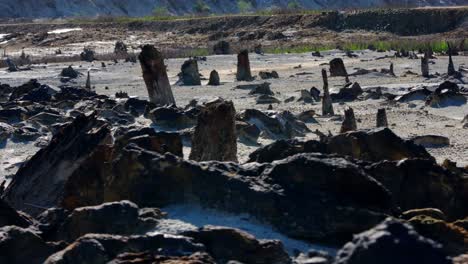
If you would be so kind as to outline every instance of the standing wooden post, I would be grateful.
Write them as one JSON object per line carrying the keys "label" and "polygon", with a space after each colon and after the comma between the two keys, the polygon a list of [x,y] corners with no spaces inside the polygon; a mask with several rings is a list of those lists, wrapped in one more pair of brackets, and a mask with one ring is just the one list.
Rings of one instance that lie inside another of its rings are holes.
{"label": "standing wooden post", "polygon": [[334,113],[331,96],[330,95],[328,87],[328,80],[327,73],[325,69],[322,69],[322,74],[324,86],[323,88],[324,92],[322,100],[322,115],[326,116],[329,115],[334,115]]}
{"label": "standing wooden post", "polygon": [[139,60],[142,68],[143,76],[148,92],[150,102],[160,106],[163,105],[175,105],[175,100],[172,93],[171,86],[169,81],[163,56],[153,45],[146,45],[142,47],[142,50],[139,56]]}

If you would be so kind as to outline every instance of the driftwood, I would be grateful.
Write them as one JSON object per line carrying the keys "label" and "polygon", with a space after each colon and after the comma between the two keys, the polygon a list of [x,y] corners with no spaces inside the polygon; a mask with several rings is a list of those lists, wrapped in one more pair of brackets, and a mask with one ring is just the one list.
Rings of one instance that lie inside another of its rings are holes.
{"label": "driftwood", "polygon": [[153,45],[146,45],[142,47],[142,50],[139,56],[139,60],[142,68],[143,76],[148,92],[150,102],[160,106],[163,105],[175,105],[175,99],[174,99],[170,83],[169,81],[163,56]]}

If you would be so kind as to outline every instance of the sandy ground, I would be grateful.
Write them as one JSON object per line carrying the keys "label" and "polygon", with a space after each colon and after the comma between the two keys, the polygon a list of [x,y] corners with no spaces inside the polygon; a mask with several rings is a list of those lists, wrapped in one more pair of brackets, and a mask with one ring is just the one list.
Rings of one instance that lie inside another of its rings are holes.
{"label": "sandy ground", "polygon": [[[432,87],[443,81],[438,78],[427,79],[414,75],[402,76],[407,71],[419,72],[419,60],[412,60],[404,58],[393,58],[377,59],[392,54],[367,51],[357,52],[358,58],[347,58],[341,51],[323,52],[324,58],[313,57],[309,54],[262,55],[250,54],[252,71],[255,75],[262,70],[275,70],[281,75],[279,79],[269,80],[272,90],[276,93],[275,97],[282,101],[292,96],[299,98],[299,90],[313,87],[322,88],[320,69],[328,67],[325,63],[335,57],[343,57],[349,73],[354,72],[357,68],[374,69],[389,68],[390,62],[394,62],[396,77],[375,73],[350,77],[351,81],[357,82],[365,89],[379,86],[389,88],[389,92],[404,93],[410,88],[426,86]],[[341,115],[346,107],[351,106],[355,111],[359,128],[366,129],[375,127],[375,115],[378,108],[386,107],[391,128],[401,137],[407,138],[417,135],[435,134],[449,137],[452,144],[448,147],[427,149],[440,162],[448,158],[464,166],[468,165],[468,130],[462,128],[461,121],[468,112],[468,105],[439,108],[426,107],[422,101],[415,101],[408,103],[389,104],[383,100],[367,100],[334,105],[335,111]],[[222,85],[217,87],[206,86],[207,80],[203,81],[203,85],[194,87],[173,85],[173,90],[178,106],[185,106],[192,98],[202,102],[218,97],[222,97],[233,101],[237,111],[252,108],[267,110],[268,105],[255,105],[255,97],[248,95],[248,91],[233,88],[242,83],[235,81],[236,59],[235,55],[222,55],[218,56],[209,56],[206,61],[199,61],[200,73],[207,78],[211,70],[216,69],[220,74]],[[91,71],[92,83],[98,93],[112,95],[119,91],[125,91],[131,96],[146,98],[146,92],[139,64],[106,62],[107,67],[101,67],[101,62],[88,63],[80,62],[71,65],[84,74],[74,82],[78,85],[84,85],[87,70]],[[59,86],[60,82],[59,72],[69,64],[50,64],[48,65],[37,65],[30,71],[11,73],[0,71],[0,82],[15,85],[21,84],[32,78],[36,78],[42,83]],[[324,132],[338,133],[342,121],[334,119],[317,117],[319,124],[307,124],[313,130],[318,129]],[[288,110],[294,113],[312,109],[320,113],[321,105],[293,102],[273,105],[275,110]],[[171,83],[175,84],[183,59],[167,59],[168,71]],[[445,73],[447,65],[448,57],[440,57],[433,60],[434,64],[430,66],[431,72]],[[258,146],[239,145],[239,159],[244,162],[249,154]],[[331,92],[336,91],[344,85],[344,77],[332,77],[330,81]],[[468,61],[466,56],[457,56],[453,58],[456,65],[467,65]],[[264,144],[269,143],[266,139],[259,141]],[[264,80],[257,80],[253,83],[260,83]],[[307,137],[316,137],[312,134]]]}

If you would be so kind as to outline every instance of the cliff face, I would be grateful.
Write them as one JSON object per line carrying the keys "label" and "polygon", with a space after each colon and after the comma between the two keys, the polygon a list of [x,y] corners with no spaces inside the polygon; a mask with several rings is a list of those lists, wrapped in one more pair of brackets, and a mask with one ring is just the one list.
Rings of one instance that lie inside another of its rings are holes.
{"label": "cliff face", "polygon": [[[0,17],[5,18],[50,18],[79,16],[92,17],[100,15],[127,16],[140,16],[151,15],[156,8],[163,7],[172,13],[177,15],[193,13],[198,2],[202,2],[204,6],[209,8],[210,12],[215,13],[237,13],[240,11],[238,1],[234,0],[0,0]],[[355,0],[353,1],[345,0],[245,0],[243,1],[251,3],[243,6],[258,10],[268,9],[276,7],[285,7],[292,2],[296,2],[301,7],[314,9],[337,9],[367,7],[421,6],[440,6],[461,5],[466,4],[466,0]]]}

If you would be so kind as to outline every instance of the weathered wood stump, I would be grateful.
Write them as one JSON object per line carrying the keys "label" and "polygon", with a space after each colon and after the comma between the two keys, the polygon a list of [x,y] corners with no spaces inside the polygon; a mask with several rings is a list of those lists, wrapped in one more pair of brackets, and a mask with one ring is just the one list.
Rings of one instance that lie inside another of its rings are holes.
{"label": "weathered wood stump", "polygon": [[332,99],[329,92],[328,85],[328,80],[327,73],[325,69],[322,69],[322,75],[324,86],[323,88],[324,92],[322,100],[322,115],[326,116],[329,115],[334,115],[334,112],[332,103]]}
{"label": "weathered wood stump", "polygon": [[242,50],[238,55],[237,71],[236,78],[239,81],[252,81],[253,79],[252,75],[251,74],[250,63],[249,59],[248,50]]}
{"label": "weathered wood stump", "polygon": [[456,72],[452,57],[452,49],[450,43],[447,42],[448,46],[448,51],[449,59],[447,75],[452,76],[456,74]]}
{"label": "weathered wood stump", "polygon": [[348,108],[350,109],[345,110],[344,121],[343,119],[342,125],[340,131],[340,133],[344,133],[357,130],[357,125],[353,109],[352,108]]}
{"label": "weathered wood stump", "polygon": [[90,71],[88,71],[87,74],[87,78],[86,82],[85,87],[87,90],[91,90],[91,82]]}
{"label": "weathered wood stump", "polygon": [[208,85],[213,86],[219,86],[220,84],[220,78],[218,72],[215,70],[213,70],[210,74]]}
{"label": "weathered wood stump", "polygon": [[139,56],[139,60],[142,68],[143,76],[148,92],[150,102],[160,106],[165,105],[175,105],[175,100],[172,93],[171,86],[169,81],[163,56],[153,45],[146,45],[142,47],[142,50]]}
{"label": "weathered wood stump", "polygon": [[425,52],[424,57],[421,58],[421,68],[422,76],[428,78],[430,76],[429,73],[429,54]]}
{"label": "weathered wood stump", "polygon": [[199,115],[192,141],[192,148],[189,159],[197,161],[208,161],[212,160],[223,161],[232,161],[237,162],[237,139],[235,121],[236,112],[232,102],[221,99],[219,99],[207,103]]}
{"label": "weathered wood stump", "polygon": [[343,60],[340,58],[335,58],[331,60],[329,64],[330,64],[330,75],[331,77],[340,76],[347,77],[348,75]]}
{"label": "weathered wood stump", "polygon": [[381,108],[383,109],[378,109],[376,120],[376,126],[379,127],[388,127],[388,122],[386,113],[386,109],[385,109]]}
{"label": "weathered wood stump", "polygon": [[192,59],[188,59],[190,60],[185,61],[181,67],[181,79],[183,84],[186,85],[196,86],[197,85],[201,85],[200,73],[199,72],[197,60]]}

